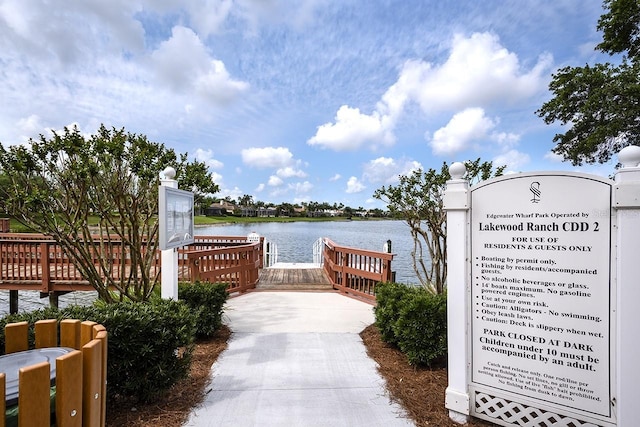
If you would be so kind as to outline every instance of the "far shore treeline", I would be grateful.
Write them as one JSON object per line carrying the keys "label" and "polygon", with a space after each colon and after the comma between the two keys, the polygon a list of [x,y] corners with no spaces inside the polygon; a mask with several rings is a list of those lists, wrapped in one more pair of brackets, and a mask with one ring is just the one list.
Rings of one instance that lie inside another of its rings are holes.
{"label": "far shore treeline", "polygon": [[[195,226],[225,225],[230,224],[255,223],[280,222],[280,223],[299,222],[315,222],[338,221],[359,221],[382,220],[398,220],[402,219],[389,216],[368,216],[362,217],[358,216],[352,217],[335,216],[315,217],[307,217],[303,216],[295,217],[245,217],[229,215],[230,216],[217,216],[195,215],[194,220]],[[33,232],[29,228],[12,218],[10,218],[10,228],[11,232]],[[90,223],[98,224],[98,217],[88,219]]]}

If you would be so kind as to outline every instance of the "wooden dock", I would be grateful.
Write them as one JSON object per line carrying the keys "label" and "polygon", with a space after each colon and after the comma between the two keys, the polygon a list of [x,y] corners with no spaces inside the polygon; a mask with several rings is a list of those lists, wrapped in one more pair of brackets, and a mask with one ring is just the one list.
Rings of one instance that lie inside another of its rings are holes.
{"label": "wooden dock", "polygon": [[278,265],[270,268],[264,268],[260,270],[258,284],[256,290],[299,290],[332,291],[333,287],[328,277],[322,268],[311,267],[307,264],[301,264],[297,267],[296,264],[290,264],[283,268],[279,268]]}
{"label": "wooden dock", "polygon": [[[248,242],[245,237],[223,236],[197,236],[196,243],[180,250],[178,264],[181,278],[227,284],[227,292],[240,293],[254,289],[265,290],[336,291],[375,301],[375,288],[378,283],[394,280],[391,265],[393,254],[341,246],[326,238],[322,239],[322,259],[314,264],[300,263],[280,263],[268,268],[263,268],[266,255],[262,253],[264,245],[258,242]],[[0,237],[0,289],[10,290],[10,312],[17,312],[18,290],[37,290],[44,296],[49,296],[51,304],[55,305],[59,294],[74,291],[95,291],[58,244],[50,236],[16,233],[3,233]],[[115,257],[108,254],[104,256],[97,252],[94,256],[100,271],[104,271],[98,261],[112,260],[105,265],[115,281],[120,280],[122,272],[130,268],[129,256],[125,253]],[[160,267],[160,255],[154,257],[155,264],[151,269]]]}

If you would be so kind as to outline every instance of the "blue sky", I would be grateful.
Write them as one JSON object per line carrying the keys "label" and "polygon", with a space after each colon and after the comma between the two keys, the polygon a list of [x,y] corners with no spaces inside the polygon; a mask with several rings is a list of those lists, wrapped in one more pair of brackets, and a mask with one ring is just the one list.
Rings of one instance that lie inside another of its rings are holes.
{"label": "blue sky", "polygon": [[379,186],[397,183],[398,174],[478,157],[507,165],[508,171],[575,170],[609,176],[614,164],[574,168],[550,153],[558,126],[548,126],[533,113],[551,96],[547,88],[553,72],[559,68],[609,60],[593,50],[602,37],[595,29],[603,4],[595,0],[305,0],[109,0],[0,0],[0,141],[6,145],[27,143],[29,138],[75,124],[86,134],[94,133],[101,123],[140,134],[207,163],[221,189],[218,197],[252,195],[254,199],[272,203],[313,201],[345,204],[354,207],[385,207],[371,196]]}

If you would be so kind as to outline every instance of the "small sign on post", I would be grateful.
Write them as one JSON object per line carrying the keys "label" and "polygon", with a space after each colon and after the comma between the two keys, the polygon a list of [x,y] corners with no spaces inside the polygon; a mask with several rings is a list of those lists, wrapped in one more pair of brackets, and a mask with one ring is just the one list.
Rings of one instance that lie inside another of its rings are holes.
{"label": "small sign on post", "polygon": [[161,183],[159,190],[158,216],[159,226],[159,247],[161,251],[161,298],[178,300],[178,254],[175,249],[195,242],[193,227],[194,203],[194,197],[192,192],[177,189],[177,181],[174,180],[175,170],[168,166],[160,175]]}
{"label": "small sign on post", "polygon": [[159,191],[159,244],[161,250],[172,249],[194,243],[193,226],[194,204],[194,193],[165,186],[160,186]]}

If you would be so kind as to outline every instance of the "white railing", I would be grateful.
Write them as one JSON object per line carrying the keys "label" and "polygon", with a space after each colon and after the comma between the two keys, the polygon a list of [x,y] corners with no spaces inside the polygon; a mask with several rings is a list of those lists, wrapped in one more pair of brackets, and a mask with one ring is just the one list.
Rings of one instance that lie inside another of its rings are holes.
{"label": "white railing", "polygon": [[269,241],[265,238],[263,242],[263,267],[266,268],[272,267],[274,265],[278,262],[278,248],[276,243]]}
{"label": "white railing", "polygon": [[319,268],[321,268],[323,264],[324,260],[324,240],[323,238],[319,238],[314,242],[313,247],[313,264],[314,264]]}

